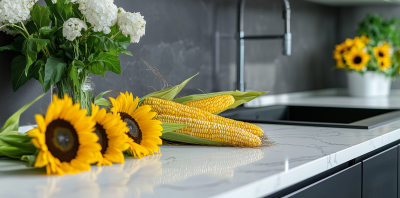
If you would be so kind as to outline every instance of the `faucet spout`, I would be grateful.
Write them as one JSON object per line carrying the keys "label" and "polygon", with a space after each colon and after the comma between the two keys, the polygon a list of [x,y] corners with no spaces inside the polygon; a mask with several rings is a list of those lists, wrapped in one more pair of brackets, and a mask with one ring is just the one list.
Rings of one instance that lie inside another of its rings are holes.
{"label": "faucet spout", "polygon": [[283,35],[259,35],[251,36],[245,35],[244,30],[244,15],[246,0],[239,0],[238,3],[237,38],[237,89],[241,91],[245,91],[244,70],[245,61],[244,63],[245,56],[244,58],[245,46],[245,40],[268,39],[283,39],[283,55],[290,56],[292,51],[292,38],[290,22],[291,20],[291,9],[290,5],[289,0],[282,0],[283,12],[283,16],[285,23],[285,29]]}
{"label": "faucet spout", "polygon": [[291,25],[290,27],[291,17],[291,10],[289,0],[283,0],[282,4],[283,6],[283,17],[285,21],[285,31],[283,41],[283,55],[290,56],[291,54],[292,42]]}

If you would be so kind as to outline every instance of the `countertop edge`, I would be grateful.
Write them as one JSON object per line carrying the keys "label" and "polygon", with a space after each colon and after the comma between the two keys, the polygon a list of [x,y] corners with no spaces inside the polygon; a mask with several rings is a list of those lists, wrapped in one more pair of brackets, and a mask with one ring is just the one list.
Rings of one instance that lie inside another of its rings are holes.
{"label": "countertop edge", "polygon": [[333,153],[294,168],[287,171],[276,174],[260,180],[256,181],[226,192],[212,196],[212,198],[254,197],[265,197],[296,184],[330,169],[358,157],[394,142],[400,139],[400,129],[396,129],[391,132],[385,134],[375,138],[350,147],[335,153]]}

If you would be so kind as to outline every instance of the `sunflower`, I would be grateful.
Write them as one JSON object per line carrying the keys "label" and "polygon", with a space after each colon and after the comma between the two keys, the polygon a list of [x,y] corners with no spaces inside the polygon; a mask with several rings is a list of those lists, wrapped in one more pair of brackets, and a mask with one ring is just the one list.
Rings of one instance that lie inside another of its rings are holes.
{"label": "sunflower", "polygon": [[334,54],[338,54],[341,55],[347,51],[348,51],[348,50],[347,46],[343,43],[341,44],[339,44],[335,46],[335,49]]}
{"label": "sunflower", "polygon": [[378,65],[381,70],[384,71],[391,66],[391,61],[389,57],[381,59],[378,60]]}
{"label": "sunflower", "polygon": [[353,47],[354,45],[354,40],[353,40],[349,38],[347,38],[343,44],[345,46],[349,49]]}
{"label": "sunflower", "polygon": [[352,48],[350,52],[346,53],[344,57],[345,57],[346,62],[349,66],[349,67],[358,71],[359,71],[364,68],[370,59],[370,55],[366,53],[361,50],[355,49],[357,48]]}
{"label": "sunflower", "polygon": [[345,68],[344,59],[343,61],[343,56],[339,53],[336,51],[335,50],[333,58],[335,59],[337,64],[336,63],[337,68]]}
{"label": "sunflower", "polygon": [[359,37],[355,37],[353,43],[354,41],[354,46],[358,48],[357,49],[361,50],[362,49],[366,46],[367,43],[361,38]]}
{"label": "sunflower", "polygon": [[150,155],[154,155],[154,153],[158,153],[161,151],[157,145],[161,145],[162,141],[160,138],[162,129],[161,122],[157,120],[151,120],[157,114],[154,112],[150,112],[152,107],[145,105],[138,107],[139,100],[138,96],[134,101],[133,98],[132,93],[125,92],[127,93],[121,93],[116,99],[110,98],[111,102],[113,106],[110,111],[114,114],[119,115],[122,120],[126,123],[129,130],[127,133],[129,138],[129,146],[128,153],[134,156],[139,158]]}
{"label": "sunflower", "polygon": [[380,59],[385,59],[389,57],[390,57],[390,53],[389,48],[390,50],[390,45],[386,44],[376,47],[374,47],[374,54],[377,59],[378,59],[378,63]]}
{"label": "sunflower", "polygon": [[112,163],[124,163],[124,157],[122,152],[128,149],[128,137],[125,133],[129,130],[125,123],[120,119],[120,117],[110,113],[107,113],[105,109],[100,109],[98,105],[92,105],[92,118],[96,123],[94,132],[99,138],[98,142],[102,148],[98,155],[98,166],[103,165],[112,165]]}
{"label": "sunflower", "polygon": [[96,123],[89,117],[86,116],[86,109],[80,109],[80,104],[73,104],[72,99],[65,94],[64,99],[60,99],[55,95],[53,95],[53,101],[48,108],[45,117],[38,115],[35,116],[38,127],[28,132],[28,136],[32,137],[32,142],[39,150],[34,167],[39,168],[46,166],[47,175],[53,173],[62,175],[66,173],[70,174],[88,170],[90,169],[90,164],[96,162],[96,154],[101,150],[101,146],[97,142],[99,138],[93,132]]}
{"label": "sunflower", "polygon": [[365,43],[366,44],[367,44],[371,41],[370,40],[365,34],[363,35],[360,37],[359,37],[361,41]]}

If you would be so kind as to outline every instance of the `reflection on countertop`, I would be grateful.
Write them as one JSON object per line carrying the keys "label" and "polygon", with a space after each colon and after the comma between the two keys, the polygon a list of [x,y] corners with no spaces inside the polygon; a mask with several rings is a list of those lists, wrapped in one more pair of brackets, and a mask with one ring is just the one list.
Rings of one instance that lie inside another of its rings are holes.
{"label": "reflection on countertop", "polygon": [[[230,179],[234,176],[235,168],[247,165],[262,159],[264,155],[261,149],[239,148],[226,150],[222,148],[214,147],[211,151],[203,154],[195,151],[187,156],[182,157],[156,156],[146,157],[141,159],[127,158],[124,164],[118,164],[111,166],[105,166],[101,167],[93,166],[91,170],[78,174],[73,175],[57,176],[56,175],[46,176],[44,169],[39,169],[27,168],[24,163],[12,160],[4,160],[5,158],[0,161],[0,185],[2,189],[9,189],[5,191],[0,191],[0,197],[7,197],[7,196],[48,198],[55,197],[119,197],[141,197],[153,194],[155,187],[182,182],[194,177],[214,178],[220,180]],[[181,148],[185,150],[191,150],[198,147]]]}

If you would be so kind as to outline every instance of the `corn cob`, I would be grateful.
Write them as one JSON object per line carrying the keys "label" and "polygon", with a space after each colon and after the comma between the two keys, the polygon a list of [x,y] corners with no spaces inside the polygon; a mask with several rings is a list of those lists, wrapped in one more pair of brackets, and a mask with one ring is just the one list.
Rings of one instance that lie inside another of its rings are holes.
{"label": "corn cob", "polygon": [[226,95],[221,95],[203,99],[193,101],[186,103],[185,104],[185,105],[198,108],[211,113],[213,114],[221,111],[225,109],[231,105],[235,102],[235,100],[233,96],[229,94],[224,94]]}
{"label": "corn cob", "polygon": [[191,118],[206,121],[213,122],[219,124],[228,126],[238,128],[253,134],[257,136],[262,136],[264,133],[260,127],[256,125],[250,123],[242,122],[226,118],[216,115],[210,113],[200,109],[194,107],[188,106],[170,101],[156,98],[149,97],[144,100],[141,105],[150,105],[153,111],[157,112],[158,115],[169,115],[177,117]]}
{"label": "corn cob", "polygon": [[190,125],[184,128],[174,131],[176,132],[192,136],[209,139],[234,145],[245,146],[260,146],[261,142],[260,138],[255,135],[243,130],[238,128],[206,121],[191,118],[171,116],[172,115],[158,115],[153,118],[163,122],[167,122],[181,124],[185,124]]}

